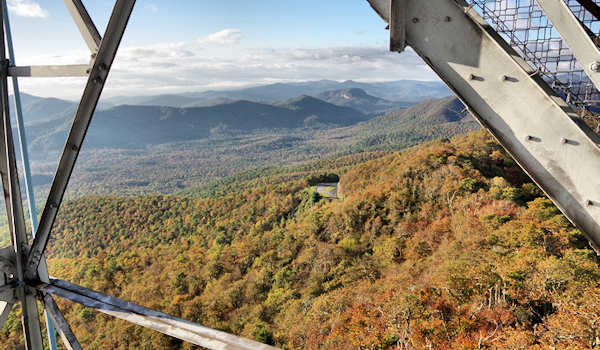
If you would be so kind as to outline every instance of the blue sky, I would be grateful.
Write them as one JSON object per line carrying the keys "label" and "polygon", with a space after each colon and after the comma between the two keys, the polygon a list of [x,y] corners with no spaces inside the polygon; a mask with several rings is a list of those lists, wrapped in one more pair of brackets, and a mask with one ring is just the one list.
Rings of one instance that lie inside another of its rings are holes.
{"label": "blue sky", "polygon": [[[222,0],[218,1],[198,0],[138,0],[106,90],[107,96],[170,93],[239,87],[283,81],[297,81],[321,79],[375,81],[405,79],[435,80],[434,74],[410,51],[400,55],[387,52],[388,32],[384,29],[386,25],[369,6],[366,0]],[[85,63],[90,56],[61,0],[8,0],[18,64],[52,64]],[[37,95],[77,98],[85,80],[79,79],[21,79],[23,90]],[[107,0],[83,0],[102,34],[114,2]]]}

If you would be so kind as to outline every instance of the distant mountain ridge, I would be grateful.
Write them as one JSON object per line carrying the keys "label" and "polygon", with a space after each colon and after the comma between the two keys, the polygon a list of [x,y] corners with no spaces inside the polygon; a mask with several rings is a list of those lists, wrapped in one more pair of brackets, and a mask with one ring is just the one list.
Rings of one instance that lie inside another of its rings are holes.
{"label": "distant mountain ridge", "polygon": [[[195,108],[180,108],[149,106],[121,106],[98,112],[93,120],[81,154],[79,166],[70,187],[78,194],[91,193],[136,194],[152,192],[169,193],[204,185],[213,180],[243,172],[270,166],[300,164],[312,160],[377,151],[392,151],[443,137],[449,137],[480,128],[456,98],[433,99],[407,109],[400,109],[371,118],[353,109],[336,106],[309,96],[302,96],[273,105],[242,101],[218,106]],[[38,176],[37,183],[44,186],[51,180],[58,154],[63,148],[73,114],[67,114],[61,118],[29,125],[27,131],[33,163],[33,174]]]}
{"label": "distant mountain ridge", "polygon": [[[451,96],[450,90],[441,82],[414,81],[408,80],[391,82],[369,83],[356,82],[350,80],[342,82],[326,80],[292,83],[278,83],[241,89],[146,96],[120,96],[109,98],[103,98],[99,103],[97,111],[107,110],[120,105],[161,106],[179,108],[208,107],[233,103],[240,100],[244,100],[266,104],[275,104],[302,96],[311,96],[341,107],[349,107],[371,116],[399,108],[406,108],[429,99]],[[45,98],[21,93],[21,97],[25,123],[28,124],[60,118],[67,114],[73,115],[78,102],[55,98]],[[14,103],[11,97],[11,110],[14,110]]]}
{"label": "distant mountain ridge", "polygon": [[[21,93],[21,104],[24,117],[24,122],[27,124],[50,120],[55,118],[59,115],[69,112],[74,112],[77,105],[75,102],[56,98],[48,98],[40,97],[24,93]],[[9,99],[11,111],[15,111],[14,97],[11,95]]]}
{"label": "distant mountain ridge", "polygon": [[147,96],[121,96],[105,99],[104,102],[113,105],[125,104],[144,105],[161,105],[175,107],[184,107],[207,106],[213,104],[220,104],[237,100],[247,100],[257,102],[272,103],[297,97],[303,95],[313,96],[319,98],[321,93],[346,89],[360,89],[373,96],[395,102],[408,102],[417,103],[429,99],[451,96],[452,92],[441,82],[405,80],[388,82],[364,83],[350,80],[342,82],[327,80],[289,83],[279,83],[238,89],[224,90],[212,90],[201,92],[196,92]]}
{"label": "distant mountain ridge", "polygon": [[367,114],[377,114],[396,109],[407,108],[415,104],[410,102],[395,102],[369,95],[365,90],[358,88],[349,88],[338,90],[328,91],[317,95],[316,97],[323,100],[336,105],[353,108]]}
{"label": "distant mountain ridge", "polygon": [[[86,139],[86,147],[101,148],[105,147],[118,148],[142,147],[166,143],[187,141],[222,135],[229,136],[254,132],[258,130],[289,129],[311,127],[332,127],[349,126],[368,119],[366,115],[354,109],[338,106],[307,96],[301,97],[274,105],[245,101],[241,101],[210,107],[179,108],[159,106],[139,106],[123,105],[96,112]],[[65,114],[60,118],[31,125],[27,131],[32,150],[58,150],[64,145],[64,138],[70,126],[72,114]]]}

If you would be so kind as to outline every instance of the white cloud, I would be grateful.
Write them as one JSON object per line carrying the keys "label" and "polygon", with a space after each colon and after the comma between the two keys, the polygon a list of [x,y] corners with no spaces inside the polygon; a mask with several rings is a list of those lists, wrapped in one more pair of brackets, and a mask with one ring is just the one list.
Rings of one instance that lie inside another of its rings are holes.
{"label": "white cloud", "polygon": [[34,18],[47,18],[49,15],[47,11],[40,6],[37,2],[30,0],[8,0],[7,5],[9,10],[18,16]]}
{"label": "white cloud", "polygon": [[242,38],[242,31],[235,29],[225,29],[218,32],[209,35],[205,37],[198,40],[199,45],[200,44],[227,45],[237,45]]}
{"label": "white cloud", "polygon": [[[227,89],[279,82],[289,82],[328,79],[332,80],[385,81],[405,79],[426,80],[438,80],[436,76],[410,48],[404,54],[390,53],[385,46],[361,46],[318,48],[256,48],[252,49],[220,47],[214,50],[205,49],[198,41],[161,43],[140,47],[122,47],[118,54],[105,90],[105,96],[191,92],[212,89]],[[56,89],[57,79],[22,79],[23,92],[52,97],[58,91],[65,95],[55,97],[79,98],[85,79],[58,82],[62,89]],[[30,57],[23,64],[58,64],[85,63],[89,54],[85,50],[53,56]]]}
{"label": "white cloud", "polygon": [[148,4],[144,7],[148,9],[153,13],[157,13],[158,11],[158,6],[156,4],[152,3],[150,4]]}

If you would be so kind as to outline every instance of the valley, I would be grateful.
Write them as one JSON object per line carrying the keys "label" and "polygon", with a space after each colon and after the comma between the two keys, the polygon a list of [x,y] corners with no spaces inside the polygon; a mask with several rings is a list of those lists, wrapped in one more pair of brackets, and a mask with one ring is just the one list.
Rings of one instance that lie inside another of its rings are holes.
{"label": "valley", "polygon": [[[285,169],[305,169],[333,158],[365,153],[368,158],[441,137],[449,137],[479,128],[456,99],[451,97],[435,98],[424,102],[419,99],[448,94],[447,88],[439,83],[416,82],[366,83],[320,81],[298,84],[283,84],[232,91],[221,92],[221,97],[256,97],[264,100],[285,99],[269,103],[243,100],[202,107],[155,106],[144,101],[169,101],[166,97],[146,99],[141,97],[129,100],[142,105],[101,106],[94,117],[67,192],[66,199],[92,194],[104,194],[133,196],[145,194],[172,194],[198,196],[208,196],[223,192],[222,183],[229,183],[232,190],[238,188],[238,178],[249,179],[266,173],[275,174]],[[70,126],[74,105],[68,101],[23,95],[26,130],[39,208],[48,190]],[[364,89],[380,91],[391,86],[398,86],[405,102],[394,102],[370,95]],[[291,94],[305,92],[310,89],[316,97],[305,95],[288,98]],[[8,239],[6,226],[0,225],[4,241]],[[328,88],[345,88],[324,92]],[[302,174],[307,170],[291,170]],[[412,85],[414,92],[406,91]]]}
{"label": "valley", "polygon": [[[452,98],[432,100],[406,109],[398,109],[372,117],[350,108],[336,106],[314,98],[305,96],[274,106],[248,102],[240,102],[212,107],[185,109],[158,107],[122,106],[99,112],[93,121],[70,187],[70,194],[100,193],[109,194],[172,193],[244,171],[268,167],[291,166],[311,161],[362,152],[396,150],[440,137],[448,137],[479,128],[475,121],[466,115],[461,104]],[[27,127],[34,174],[42,189],[49,184],[68,129],[68,117],[35,123]]]}
{"label": "valley", "polygon": [[[384,349],[459,348],[590,348],[596,342],[600,263],[581,232],[575,229],[495,141],[466,112],[454,97],[433,98],[403,107],[353,88],[321,93],[321,99],[304,95],[273,103],[240,101],[201,107],[114,106],[99,111],[55,226],[48,256],[51,274],[191,321],[287,349],[354,348]],[[188,349],[187,344],[59,300],[61,306],[84,347],[92,349]],[[28,124],[34,156],[33,168],[40,199],[50,183],[55,161],[40,157],[60,152],[60,137],[66,135],[67,116],[38,120]],[[23,334],[18,317],[12,313],[0,334],[0,342],[17,347]],[[333,199],[314,194],[317,189],[328,195],[335,186],[314,187],[338,178],[344,195]]]}

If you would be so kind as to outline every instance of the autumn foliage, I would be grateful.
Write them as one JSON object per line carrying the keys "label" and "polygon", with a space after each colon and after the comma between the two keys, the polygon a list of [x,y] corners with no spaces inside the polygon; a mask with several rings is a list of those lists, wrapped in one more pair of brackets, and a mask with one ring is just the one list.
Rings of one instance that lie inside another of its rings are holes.
{"label": "autumn foliage", "polygon": [[[437,141],[339,170],[344,200],[311,201],[307,179],[263,185],[217,197],[198,199],[170,196],[153,196],[129,198],[89,196],[72,201],[63,206],[51,247],[49,266],[53,275],[199,323],[289,349],[577,349],[600,347],[600,264],[586,240],[486,133],[476,132],[449,140]],[[192,345],[126,323],[67,302],[60,303],[85,349],[191,349]],[[0,342],[17,345],[20,335],[19,320],[13,316],[0,334]]]}

